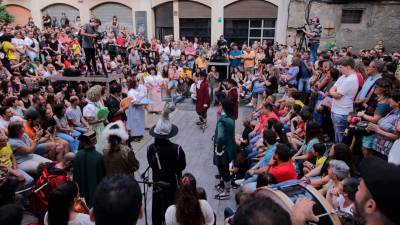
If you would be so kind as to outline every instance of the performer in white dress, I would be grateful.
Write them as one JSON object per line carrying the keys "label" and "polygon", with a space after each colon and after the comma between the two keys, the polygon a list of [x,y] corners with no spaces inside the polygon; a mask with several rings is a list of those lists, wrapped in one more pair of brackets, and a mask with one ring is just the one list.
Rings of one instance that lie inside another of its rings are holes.
{"label": "performer in white dress", "polygon": [[147,91],[146,87],[142,84],[141,85],[139,81],[135,76],[128,79],[128,84],[129,90],[127,95],[134,100],[129,106],[125,112],[127,117],[127,126],[130,130],[130,137],[135,141],[140,141],[143,137],[145,129],[145,110],[144,105],[140,102],[147,97]]}
{"label": "performer in white dress", "polygon": [[105,144],[105,140],[103,140],[101,136],[102,132],[104,129],[104,124],[106,121],[106,119],[99,119],[97,115],[100,109],[104,107],[104,104],[102,100],[102,86],[98,85],[95,85],[88,90],[86,94],[87,100],[88,100],[88,104],[83,108],[83,115],[88,123],[89,123],[89,129],[95,131],[96,133],[97,144],[96,145],[96,151],[101,152],[99,153],[103,154],[103,145]]}

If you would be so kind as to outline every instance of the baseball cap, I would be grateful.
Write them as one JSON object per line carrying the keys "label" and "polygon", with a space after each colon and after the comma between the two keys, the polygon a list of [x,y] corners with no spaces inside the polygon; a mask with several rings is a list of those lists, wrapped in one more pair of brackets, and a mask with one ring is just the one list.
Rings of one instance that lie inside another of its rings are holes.
{"label": "baseball cap", "polygon": [[400,201],[400,167],[390,163],[384,160],[374,156],[370,156],[372,157],[367,157],[362,160],[359,166],[359,170],[362,178],[377,205],[379,211],[395,224],[400,224],[400,213],[396,210]]}

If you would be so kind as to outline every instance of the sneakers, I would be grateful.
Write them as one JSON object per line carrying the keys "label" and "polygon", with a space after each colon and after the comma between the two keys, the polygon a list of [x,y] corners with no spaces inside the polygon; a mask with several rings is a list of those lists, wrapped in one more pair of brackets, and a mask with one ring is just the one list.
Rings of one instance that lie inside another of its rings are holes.
{"label": "sneakers", "polygon": [[233,181],[232,180],[231,185],[232,189],[236,189],[240,187],[240,185],[238,185]]}
{"label": "sneakers", "polygon": [[250,103],[245,106],[249,107],[253,107],[253,105],[254,104]]}
{"label": "sneakers", "polygon": [[215,190],[219,193],[223,192],[225,188],[224,183],[221,181],[219,184],[215,185]]}
{"label": "sneakers", "polygon": [[220,193],[216,195],[215,194],[215,199],[220,200],[226,200],[230,199],[230,192],[226,191],[224,191]]}
{"label": "sneakers", "polygon": [[195,123],[197,124],[195,125],[203,125],[205,123],[201,121],[199,121]]}
{"label": "sneakers", "polygon": [[215,196],[214,198],[218,200],[225,200],[230,199],[230,194],[231,182],[229,181],[227,182],[222,183],[224,184],[224,190],[220,192],[216,195]]}
{"label": "sneakers", "polygon": [[244,181],[244,179],[239,179],[234,181],[235,184],[240,186]]}

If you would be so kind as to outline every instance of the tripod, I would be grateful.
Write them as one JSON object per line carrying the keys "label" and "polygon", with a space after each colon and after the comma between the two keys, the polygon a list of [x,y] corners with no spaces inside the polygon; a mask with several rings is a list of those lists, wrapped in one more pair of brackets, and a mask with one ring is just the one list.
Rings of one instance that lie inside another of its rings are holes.
{"label": "tripod", "polygon": [[101,64],[103,71],[105,77],[108,78],[108,74],[107,70],[105,66],[103,57],[99,49],[99,47],[100,43],[96,42],[95,42],[94,46],[95,50],[95,53]]}
{"label": "tripod", "polygon": [[305,33],[303,32],[302,32],[299,43],[298,42],[297,48],[297,52],[301,52],[301,51],[303,47],[304,44],[304,50],[307,50],[308,48],[308,46]]}

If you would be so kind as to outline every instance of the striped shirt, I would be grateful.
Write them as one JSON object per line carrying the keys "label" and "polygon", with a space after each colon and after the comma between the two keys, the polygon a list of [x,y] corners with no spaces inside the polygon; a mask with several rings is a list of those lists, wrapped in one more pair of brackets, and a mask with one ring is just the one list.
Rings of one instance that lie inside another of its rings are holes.
{"label": "striped shirt", "polygon": [[312,43],[319,43],[320,41],[320,39],[322,31],[322,27],[319,23],[318,25],[314,26],[311,27],[311,33],[313,33],[316,35],[314,36],[309,38],[309,42]]}

